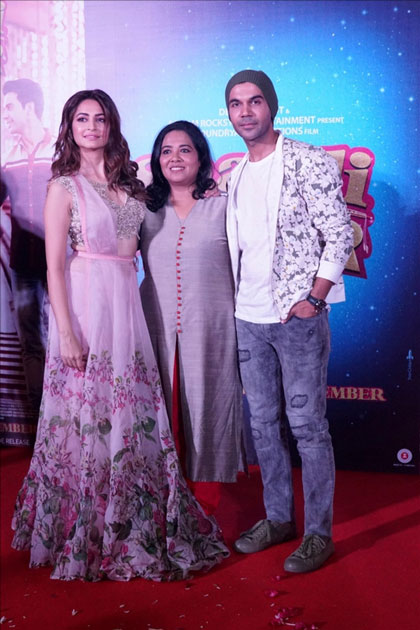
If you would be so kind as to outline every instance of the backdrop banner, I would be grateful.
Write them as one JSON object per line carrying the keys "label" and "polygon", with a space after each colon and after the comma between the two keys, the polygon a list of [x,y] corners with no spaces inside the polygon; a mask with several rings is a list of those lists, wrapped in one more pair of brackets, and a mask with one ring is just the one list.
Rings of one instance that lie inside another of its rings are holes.
{"label": "backdrop banner", "polygon": [[[262,69],[272,78],[280,102],[274,126],[287,136],[325,148],[338,161],[343,177],[343,191],[354,227],[354,250],[345,269],[346,301],[331,308],[332,347],[327,394],[328,413],[338,468],[420,473],[419,389],[419,253],[419,139],[420,53],[417,42],[420,25],[419,2],[359,1],[133,1],[39,1],[1,1],[2,73],[2,101],[5,82],[26,77],[40,84],[44,97],[43,126],[56,136],[63,104],[70,95],[81,88],[101,88],[110,94],[117,104],[132,156],[139,164],[139,176],[147,183],[150,179],[150,150],[158,130],[178,118],[195,122],[208,138],[214,159],[214,176],[223,191],[230,173],[246,150],[228,119],[224,98],[225,84],[234,73],[245,68]],[[1,444],[30,444],[37,424],[28,404],[26,367],[16,326],[16,308],[9,257],[13,244],[13,198],[6,195],[2,208],[1,257],[2,302],[0,336],[2,362],[0,392],[0,440]],[[2,170],[10,174],[13,153],[21,139],[5,110],[2,125]]]}

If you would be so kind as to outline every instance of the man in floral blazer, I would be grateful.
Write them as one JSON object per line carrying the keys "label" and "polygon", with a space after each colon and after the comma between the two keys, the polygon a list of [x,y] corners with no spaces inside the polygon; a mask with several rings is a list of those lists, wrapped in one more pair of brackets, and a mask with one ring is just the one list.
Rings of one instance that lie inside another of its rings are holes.
{"label": "man in floral blazer", "polygon": [[332,536],[332,512],[335,472],[333,451],[325,412],[329,344],[328,303],[341,301],[345,298],[341,274],[352,250],[353,234],[349,214],[341,192],[342,182],[337,162],[322,149],[284,137],[272,127],[279,104],[273,84],[265,72],[245,70],[234,75],[227,84],[225,95],[229,116],[235,130],[245,141],[248,152],[230,176],[227,218],[227,230],[236,290],[236,322],[241,375],[250,408],[252,432],[264,486],[264,501],[267,517],[242,534],[233,547],[239,552],[252,553],[294,538],[296,533],[291,466],[285,422],[286,416],[301,457],[305,507],[305,529],[302,544],[284,562],[285,571],[300,572],[317,570],[334,551]]}

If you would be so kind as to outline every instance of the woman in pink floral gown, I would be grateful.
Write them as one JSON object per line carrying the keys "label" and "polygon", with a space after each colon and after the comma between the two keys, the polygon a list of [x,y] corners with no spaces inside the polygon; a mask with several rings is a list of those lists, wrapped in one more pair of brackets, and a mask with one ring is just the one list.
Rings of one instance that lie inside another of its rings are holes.
{"label": "woman in pink floral gown", "polygon": [[[80,91],[68,100],[64,109],[45,209],[46,241],[49,293],[52,307],[43,394],[36,444],[30,468],[18,496],[12,525],[15,532],[13,548],[31,550],[30,566],[53,565],[52,578],[96,580],[104,578],[127,580],[139,576],[155,580],[186,578],[190,571],[210,568],[228,555],[215,520],[206,516],[186,486],[179,467],[161,391],[160,380],[140,303],[134,260],[139,229],[145,213],[143,184],[136,177],[137,165],[129,159],[128,145],[121,134],[119,115],[110,97],[100,90]],[[68,256],[68,237],[73,250]]]}

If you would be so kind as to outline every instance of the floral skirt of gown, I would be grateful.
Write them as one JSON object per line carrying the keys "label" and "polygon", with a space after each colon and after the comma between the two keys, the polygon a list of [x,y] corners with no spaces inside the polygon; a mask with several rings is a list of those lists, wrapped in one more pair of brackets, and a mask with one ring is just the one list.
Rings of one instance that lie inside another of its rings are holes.
{"label": "floral skirt of gown", "polygon": [[181,472],[164,404],[159,377],[139,298],[137,278],[131,261],[91,260],[74,255],[69,261],[66,278],[70,303],[79,307],[71,313],[74,325],[88,353],[86,373],[66,367],[61,360],[56,323],[51,312],[43,395],[36,442],[30,467],[17,498],[12,525],[15,533],[12,545],[15,549],[31,549],[30,566],[53,565],[52,578],[68,580],[77,578],[94,581],[104,578],[127,580],[139,576],[155,580],[185,579],[190,572],[210,568],[229,554],[215,520],[205,514],[187,487]]}

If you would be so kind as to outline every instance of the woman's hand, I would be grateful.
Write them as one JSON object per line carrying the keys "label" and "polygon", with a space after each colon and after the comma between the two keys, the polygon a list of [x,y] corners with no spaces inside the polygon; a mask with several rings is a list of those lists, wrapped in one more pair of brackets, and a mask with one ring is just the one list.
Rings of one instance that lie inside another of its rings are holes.
{"label": "woman's hand", "polygon": [[80,371],[85,371],[87,359],[87,355],[83,353],[82,347],[74,334],[72,332],[68,333],[60,333],[60,351],[61,357],[65,365],[69,367],[74,368]]}
{"label": "woman's hand", "polygon": [[204,194],[204,198],[208,199],[206,198],[218,197],[222,196],[222,190],[221,192],[217,186],[211,189],[207,189]]}

